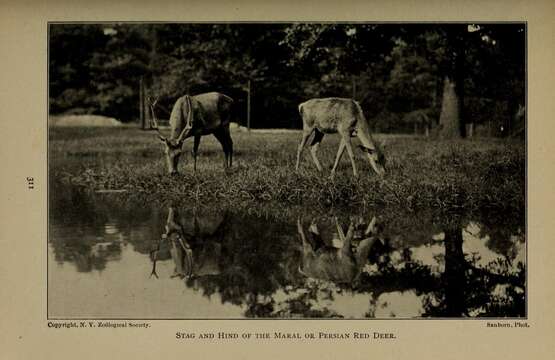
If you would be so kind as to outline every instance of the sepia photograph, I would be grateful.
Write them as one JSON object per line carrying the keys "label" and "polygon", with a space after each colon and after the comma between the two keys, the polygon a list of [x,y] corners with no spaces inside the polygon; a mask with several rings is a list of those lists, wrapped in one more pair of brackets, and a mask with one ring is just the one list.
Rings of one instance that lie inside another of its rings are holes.
{"label": "sepia photograph", "polygon": [[554,268],[553,166],[555,33],[554,8],[550,1],[493,0],[347,1],[174,0],[117,2],[8,0],[0,4],[0,134],[4,135],[0,144],[0,240],[3,246],[0,274],[3,289],[0,304],[0,359],[17,359],[283,359],[551,359],[555,353]]}
{"label": "sepia photograph", "polygon": [[48,233],[43,243],[47,260],[46,311],[48,320],[81,319],[290,319],[413,319],[528,319],[527,192],[527,22],[463,22],[86,22],[47,22],[47,211]]}

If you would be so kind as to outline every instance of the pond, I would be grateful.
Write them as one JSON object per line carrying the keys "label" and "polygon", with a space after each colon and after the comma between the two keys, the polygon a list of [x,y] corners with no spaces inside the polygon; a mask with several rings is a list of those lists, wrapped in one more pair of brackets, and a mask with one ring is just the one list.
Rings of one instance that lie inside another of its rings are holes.
{"label": "pond", "polygon": [[397,209],[332,210],[320,214],[300,207],[285,211],[248,211],[205,205],[146,204],[124,201],[116,195],[87,192],[68,186],[62,189],[51,186],[49,195],[48,278],[48,317],[54,319],[81,318],[131,319],[348,318],[526,317],[526,250],[524,221],[499,214],[468,215],[401,212]]}

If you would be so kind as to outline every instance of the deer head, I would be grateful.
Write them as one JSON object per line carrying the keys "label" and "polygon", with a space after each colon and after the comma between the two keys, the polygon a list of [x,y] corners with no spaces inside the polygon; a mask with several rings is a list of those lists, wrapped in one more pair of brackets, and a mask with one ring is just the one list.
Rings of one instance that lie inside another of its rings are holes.
{"label": "deer head", "polygon": [[155,113],[155,109],[158,99],[149,99],[151,114],[151,128],[157,130],[159,139],[164,145],[164,152],[166,160],[168,172],[171,175],[176,175],[178,172],[178,167],[179,159],[183,151],[182,147],[185,139],[186,139],[192,128],[193,117],[192,104],[189,96],[185,96],[185,100],[187,103],[188,113],[185,125],[179,136],[175,139],[167,138],[160,132]]}
{"label": "deer head", "polygon": [[369,148],[362,145],[358,145],[364,153],[365,152],[368,159],[374,171],[380,176],[385,175],[386,169],[386,159],[381,147],[376,145],[374,148]]}

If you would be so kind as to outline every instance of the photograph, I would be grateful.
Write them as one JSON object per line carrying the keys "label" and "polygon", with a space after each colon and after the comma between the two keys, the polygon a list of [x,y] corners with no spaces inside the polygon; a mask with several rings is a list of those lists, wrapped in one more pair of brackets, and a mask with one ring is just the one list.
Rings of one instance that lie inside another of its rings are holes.
{"label": "photograph", "polygon": [[528,319],[527,134],[527,85],[527,21],[454,22],[272,21],[198,22],[96,21],[47,22],[47,87],[47,235],[42,241],[46,266],[46,319],[51,320],[94,319],[118,320],[339,319],[364,320]]}

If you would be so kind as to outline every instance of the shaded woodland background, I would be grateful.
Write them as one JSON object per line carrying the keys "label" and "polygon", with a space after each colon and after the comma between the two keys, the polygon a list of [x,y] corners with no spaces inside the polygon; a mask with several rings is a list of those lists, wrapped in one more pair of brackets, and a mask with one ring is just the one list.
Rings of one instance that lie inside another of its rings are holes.
{"label": "shaded woodland background", "polygon": [[301,128],[301,122],[297,110],[298,104],[310,98],[331,96],[352,97],[360,102],[374,131],[392,133],[418,133],[450,138],[477,136],[524,136],[526,30],[524,23],[482,24],[256,24],[49,24],[49,109],[51,114],[94,114],[112,117],[124,122],[139,122],[141,81],[147,96],[158,97],[161,108],[160,117],[164,118],[178,96],[211,91],[220,91],[236,99],[236,121],[246,126],[247,92],[250,81],[251,99],[251,126],[255,128]]}

